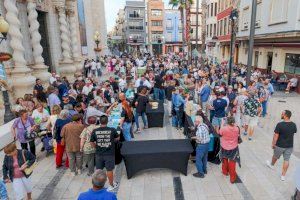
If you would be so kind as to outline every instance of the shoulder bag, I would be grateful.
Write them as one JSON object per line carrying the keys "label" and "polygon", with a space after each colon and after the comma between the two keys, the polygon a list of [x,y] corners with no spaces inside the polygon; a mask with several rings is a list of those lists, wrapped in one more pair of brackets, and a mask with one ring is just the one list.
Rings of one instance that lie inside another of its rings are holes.
{"label": "shoulder bag", "polygon": [[[25,169],[24,168],[24,172],[28,177],[31,173],[32,175],[33,170],[37,165],[37,164],[36,160],[33,164]],[[27,162],[25,156],[24,151],[22,151],[22,156],[25,164]]]}

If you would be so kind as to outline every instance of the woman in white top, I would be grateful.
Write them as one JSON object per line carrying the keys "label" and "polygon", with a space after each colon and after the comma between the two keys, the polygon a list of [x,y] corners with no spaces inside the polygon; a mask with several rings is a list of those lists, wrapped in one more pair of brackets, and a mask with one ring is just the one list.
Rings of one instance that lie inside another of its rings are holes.
{"label": "woman in white top", "polygon": [[42,104],[38,103],[35,110],[34,110],[32,114],[32,118],[33,118],[36,124],[40,126],[40,129],[41,131],[46,130],[46,126],[49,116],[49,112],[44,108]]}

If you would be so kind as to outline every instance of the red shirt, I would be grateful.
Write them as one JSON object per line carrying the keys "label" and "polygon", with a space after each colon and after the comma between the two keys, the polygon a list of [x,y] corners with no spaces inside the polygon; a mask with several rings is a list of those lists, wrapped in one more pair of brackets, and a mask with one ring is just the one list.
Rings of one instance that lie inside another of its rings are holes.
{"label": "red shirt", "polygon": [[230,150],[235,149],[238,145],[239,128],[236,126],[230,126],[228,125],[221,128],[219,133],[222,137],[221,138],[221,146],[226,150]]}

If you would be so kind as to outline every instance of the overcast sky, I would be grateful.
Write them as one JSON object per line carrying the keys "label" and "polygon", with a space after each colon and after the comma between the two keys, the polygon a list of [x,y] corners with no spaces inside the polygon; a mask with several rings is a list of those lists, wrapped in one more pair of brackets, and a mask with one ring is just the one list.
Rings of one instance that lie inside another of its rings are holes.
{"label": "overcast sky", "polygon": [[[108,32],[112,30],[113,26],[115,25],[115,21],[117,16],[117,14],[120,8],[124,8],[126,0],[105,0],[105,6],[107,29]],[[165,3],[165,8],[169,6],[168,5],[169,0],[163,0]]]}

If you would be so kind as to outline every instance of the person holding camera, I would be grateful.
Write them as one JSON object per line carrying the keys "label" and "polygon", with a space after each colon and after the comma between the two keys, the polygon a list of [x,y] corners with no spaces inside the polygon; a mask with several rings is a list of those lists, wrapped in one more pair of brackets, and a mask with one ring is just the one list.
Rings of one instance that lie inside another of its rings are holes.
{"label": "person holding camera", "polygon": [[36,153],[35,139],[34,132],[37,127],[35,124],[34,120],[29,116],[28,117],[28,112],[25,110],[21,110],[19,113],[19,117],[15,119],[14,123],[13,123],[11,132],[12,132],[14,139],[20,142],[21,146],[22,149],[27,150],[28,150],[28,145],[30,150],[30,151],[35,157]]}

